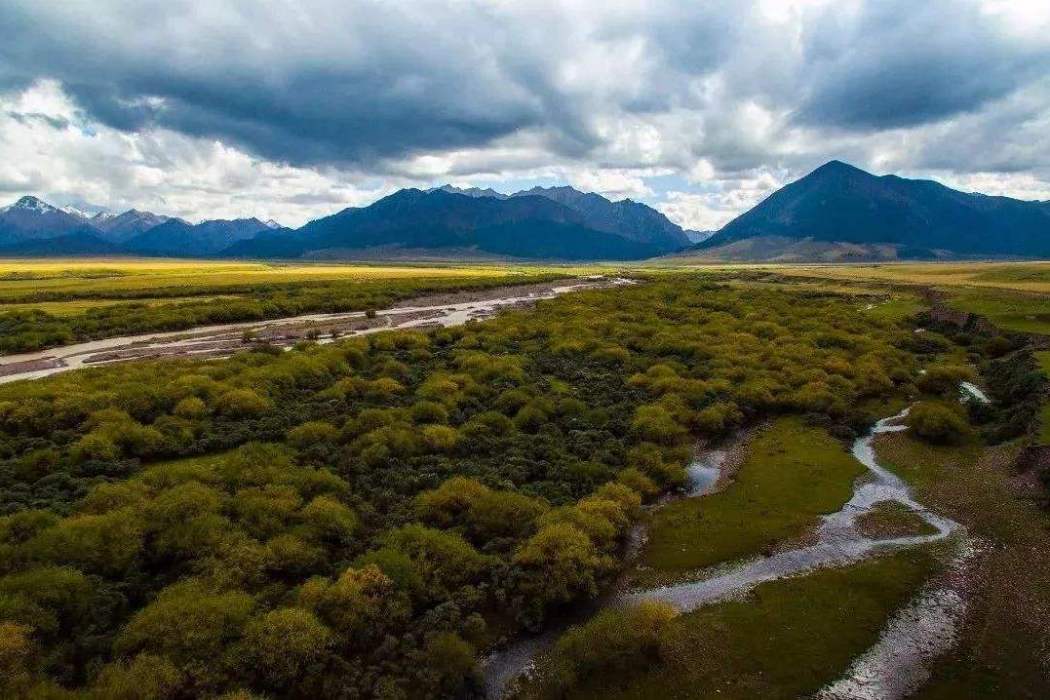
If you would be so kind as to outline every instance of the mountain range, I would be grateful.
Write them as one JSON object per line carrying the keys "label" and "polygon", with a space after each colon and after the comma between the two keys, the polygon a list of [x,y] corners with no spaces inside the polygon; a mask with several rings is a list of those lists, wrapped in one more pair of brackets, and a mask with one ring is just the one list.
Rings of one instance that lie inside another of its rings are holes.
{"label": "mountain range", "polygon": [[0,255],[29,256],[96,255],[132,255],[178,257],[204,257],[217,255],[234,243],[251,238],[263,231],[280,230],[279,224],[254,219],[210,220],[194,225],[180,219],[132,209],[118,215],[103,213],[89,214],[72,208],[60,209],[32,196],[24,196],[11,205],[0,208]]}
{"label": "mountain range", "polygon": [[768,198],[733,220],[692,250],[729,259],[881,259],[890,258],[929,259],[953,257],[1050,257],[1050,201],[1030,201],[958,191],[931,180],[906,179],[895,175],[876,176],[840,161],[831,161],[771,194]]}
{"label": "mountain range", "polygon": [[30,196],[0,210],[0,255],[130,255],[192,257],[335,259],[342,258],[460,258],[594,260],[639,259],[669,254],[744,260],[862,260],[1000,257],[1050,257],[1050,203],[956,191],[934,181],[875,175],[834,160],[780,189],[715,232],[687,231],[650,206],[627,199],[616,201],[569,187],[539,187],[507,195],[491,189],[444,186],[425,190],[404,188],[365,207],[351,207],[293,230],[260,219],[212,220],[194,224],[175,218],[134,210],[115,215],[57,208]]}
{"label": "mountain range", "polygon": [[538,188],[508,195],[487,189],[445,186],[427,190],[403,189],[366,207],[348,209],[310,222],[295,231],[256,219],[212,220],[193,225],[180,219],[132,210],[114,217],[59,209],[31,196],[0,210],[0,255],[64,255],[117,254],[155,256],[264,258],[421,257],[523,258],[528,259],[641,259],[685,249],[697,233],[685,231],[654,209],[630,200],[614,201],[567,187]]}

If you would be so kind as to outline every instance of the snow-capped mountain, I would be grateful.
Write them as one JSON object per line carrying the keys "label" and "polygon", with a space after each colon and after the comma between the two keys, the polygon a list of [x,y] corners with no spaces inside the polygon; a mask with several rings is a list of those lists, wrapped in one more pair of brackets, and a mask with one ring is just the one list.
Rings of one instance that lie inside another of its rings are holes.
{"label": "snow-capped mountain", "polygon": [[103,220],[115,216],[110,212],[102,207],[87,205],[82,206],[68,205],[61,207],[61,210],[69,214],[89,222],[97,220]]}
{"label": "snow-capped mountain", "polygon": [[60,212],[61,210],[33,196],[24,196],[12,204],[0,209],[0,213],[17,212],[22,212],[44,214],[54,212]]}
{"label": "snow-capped mountain", "polygon": [[490,188],[485,188],[473,187],[463,188],[448,184],[433,188],[427,191],[434,191],[438,190],[450,193],[463,195],[477,198],[482,197],[500,199],[506,199],[510,196],[502,193]]}
{"label": "snow-capped mountain", "polygon": [[89,222],[102,233],[105,239],[113,242],[120,243],[130,239],[155,227],[172,220],[172,217],[132,209],[117,215],[111,215],[106,218],[93,218]]}
{"label": "snow-capped mountain", "polygon": [[24,240],[43,239],[66,235],[84,229],[93,230],[82,217],[68,213],[33,196],[25,196],[10,205],[0,209],[0,245],[5,245]]}

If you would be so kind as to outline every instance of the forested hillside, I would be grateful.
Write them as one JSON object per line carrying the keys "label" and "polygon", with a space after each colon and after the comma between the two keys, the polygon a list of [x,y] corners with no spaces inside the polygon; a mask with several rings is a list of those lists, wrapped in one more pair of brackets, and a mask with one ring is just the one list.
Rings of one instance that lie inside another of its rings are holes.
{"label": "forested hillside", "polygon": [[860,316],[850,298],[815,293],[736,289],[673,277],[622,290],[585,292],[541,303],[535,312],[507,313],[495,321],[423,333],[396,332],[276,353],[263,348],[224,361],[135,363],[5,386],[0,391],[0,566],[0,635],[6,692],[65,698],[58,686],[98,697],[130,697],[145,688],[156,697],[208,697],[240,689],[264,696],[421,698],[477,694],[476,656],[503,636],[538,623],[565,604],[591,597],[616,569],[622,542],[643,501],[681,482],[693,443],[769,413],[794,412],[848,436],[868,422],[862,400],[906,390],[918,368],[911,334],[894,320]]}

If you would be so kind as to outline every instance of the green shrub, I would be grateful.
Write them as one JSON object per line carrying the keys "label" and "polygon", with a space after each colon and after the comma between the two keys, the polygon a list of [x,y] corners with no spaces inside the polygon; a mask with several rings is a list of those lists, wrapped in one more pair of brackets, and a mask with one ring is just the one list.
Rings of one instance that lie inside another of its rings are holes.
{"label": "green shrub", "polygon": [[962,413],[958,408],[939,402],[921,402],[912,407],[907,418],[907,424],[918,437],[929,442],[938,443],[957,443],[963,441],[971,434],[971,430]]}

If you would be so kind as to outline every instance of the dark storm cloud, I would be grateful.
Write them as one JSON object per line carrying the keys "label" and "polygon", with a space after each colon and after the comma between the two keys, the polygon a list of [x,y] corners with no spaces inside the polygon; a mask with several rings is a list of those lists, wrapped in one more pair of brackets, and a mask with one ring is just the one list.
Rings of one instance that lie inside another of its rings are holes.
{"label": "dark storm cloud", "polygon": [[917,3],[912,0],[885,0],[866,3],[856,17],[828,16],[808,29],[803,83],[807,96],[798,110],[798,119],[811,125],[873,130],[920,125],[978,109],[992,100],[1003,98],[1050,68],[1050,54],[1045,43],[1033,46],[1005,33],[977,4],[939,0]]}
{"label": "dark storm cloud", "polygon": [[[99,0],[92,3],[0,0],[0,90],[26,86],[40,79],[58,80],[88,118],[130,133],[158,125],[187,135],[215,139],[272,161],[409,175],[408,157],[490,146],[503,137],[527,135],[532,154],[514,153],[519,164],[563,159],[607,168],[666,164],[681,169],[704,157],[722,171],[741,171],[774,161],[814,162],[818,154],[776,155],[786,130],[800,126],[820,134],[873,133],[900,127],[920,127],[979,110],[1028,88],[1050,68],[1046,43],[1011,36],[973,0],[833,2],[787,10],[778,20],[767,16],[784,3],[534,1],[340,0],[282,1]],[[656,162],[642,160],[617,130],[633,120],[651,120],[669,146]],[[506,162],[506,154],[482,155],[456,165],[490,173]],[[757,130],[748,106],[764,109],[774,124]]]}
{"label": "dark storm cloud", "polygon": [[[455,31],[456,19],[431,2],[429,11],[400,12],[393,3],[322,3],[304,18],[293,4],[228,3],[217,18],[200,3],[99,3],[86,13],[77,4],[12,3],[3,10],[15,41],[4,41],[0,51],[7,85],[24,85],[38,78],[57,78],[90,116],[114,128],[133,131],[151,124],[235,143],[267,158],[300,163],[359,162],[408,153],[479,145],[544,121],[543,73],[533,60],[522,71],[486,41],[499,41],[504,30],[484,13],[462,18],[461,34]],[[519,86],[521,78],[535,83]]]}

